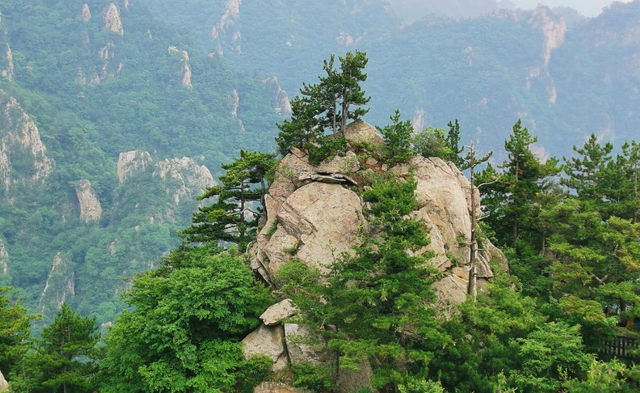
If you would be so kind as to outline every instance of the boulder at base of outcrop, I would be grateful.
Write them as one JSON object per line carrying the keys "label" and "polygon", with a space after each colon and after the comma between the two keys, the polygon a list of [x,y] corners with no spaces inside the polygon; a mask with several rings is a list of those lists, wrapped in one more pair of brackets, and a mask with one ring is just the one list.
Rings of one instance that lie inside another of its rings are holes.
{"label": "boulder at base of outcrop", "polygon": [[349,393],[362,390],[363,389],[371,389],[371,380],[373,375],[373,371],[370,362],[366,360],[361,362],[357,365],[358,371],[340,369],[338,377],[337,392],[340,393]]}
{"label": "boulder at base of outcrop", "polygon": [[301,393],[298,389],[286,384],[275,382],[263,382],[254,388],[254,393]]}
{"label": "boulder at base of outcrop", "polygon": [[4,392],[9,391],[9,386],[3,375],[1,371],[0,372],[0,392]]}
{"label": "boulder at base of outcrop", "polygon": [[304,364],[318,365],[328,362],[328,352],[326,342],[322,336],[312,333],[309,328],[293,323],[284,324],[285,339],[290,361],[293,366]]}
{"label": "boulder at base of outcrop", "polygon": [[270,307],[259,317],[263,322],[267,326],[273,326],[277,325],[281,323],[281,321],[294,315],[297,311],[296,307],[292,303],[290,299],[286,299]]}
{"label": "boulder at base of outcrop", "polygon": [[263,355],[272,359],[273,363],[271,371],[276,372],[280,371],[287,367],[288,361],[284,345],[284,331],[282,326],[269,327],[269,326],[262,325],[242,340],[245,360],[257,355]]}

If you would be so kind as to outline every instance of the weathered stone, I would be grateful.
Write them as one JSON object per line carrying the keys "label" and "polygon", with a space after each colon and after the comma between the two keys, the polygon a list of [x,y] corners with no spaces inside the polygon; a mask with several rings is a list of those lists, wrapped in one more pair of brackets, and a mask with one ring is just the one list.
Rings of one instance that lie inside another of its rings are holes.
{"label": "weathered stone", "polygon": [[338,377],[337,392],[340,393],[351,393],[362,389],[371,388],[371,379],[373,375],[373,371],[370,362],[366,360],[361,362],[357,365],[358,371],[340,369]]}
{"label": "weathered stone", "polygon": [[84,3],[82,6],[81,17],[84,22],[88,22],[91,18],[92,15],[91,14],[88,4]]}
{"label": "weathered stone", "polygon": [[438,304],[443,305],[456,305],[464,303],[466,300],[468,281],[454,274],[452,274],[433,284],[432,287],[438,299]]}
{"label": "weathered stone", "polygon": [[159,176],[168,186],[166,190],[167,194],[172,195],[175,204],[179,204],[181,199],[187,198],[188,200],[192,200],[203,193],[208,187],[212,187],[216,184],[211,173],[207,167],[203,165],[201,166],[196,164],[193,159],[186,157],[180,158],[166,159],[155,164],[154,177]]}
{"label": "weathered stone", "polygon": [[[283,204],[277,215],[279,228],[285,231],[287,235],[296,239],[299,243],[299,247],[294,254],[296,258],[326,270],[342,252],[350,252],[353,245],[358,243],[359,237],[357,230],[365,222],[362,213],[362,204],[357,194],[338,185],[315,182],[296,190]],[[287,246],[279,244],[279,239],[275,235],[267,245],[268,249],[282,249]],[[271,263],[277,262],[271,259]]]}
{"label": "weathered stone", "polygon": [[254,393],[300,393],[300,391],[296,388],[286,384],[275,382],[262,382],[254,388]]}
{"label": "weathered stone", "polygon": [[102,207],[89,181],[85,179],[79,181],[78,185],[75,189],[80,208],[80,219],[86,223],[92,223],[99,222],[102,217]]}
{"label": "weathered stone", "polygon": [[262,324],[258,329],[253,332],[243,339],[243,353],[246,360],[257,355],[263,355],[272,359],[274,365],[278,365],[276,370],[272,365],[272,371],[281,371],[283,362],[278,360],[282,357],[286,357],[284,342],[284,331],[282,326],[269,327]]}
{"label": "weathered stone", "polygon": [[9,271],[9,256],[2,238],[0,238],[0,274],[5,275],[7,275]]}
{"label": "weathered stone", "polygon": [[1,371],[0,372],[0,392],[4,392],[9,391],[9,385],[5,379]]}
{"label": "weathered stone", "polygon": [[70,263],[61,253],[57,253],[54,257],[52,267],[50,271],[42,293],[40,299],[40,313],[45,314],[50,314],[53,310],[47,308],[52,305],[55,310],[59,310],[63,304],[70,298],[75,297],[75,285],[74,272]]}
{"label": "weathered stone", "polygon": [[260,317],[264,324],[268,326],[272,326],[280,324],[283,320],[292,316],[297,312],[296,308],[292,303],[290,299],[286,299],[268,308]]}
{"label": "weathered stone", "polygon": [[354,173],[360,169],[360,166],[356,154],[349,150],[344,157],[336,156],[330,161],[326,160],[319,164],[315,169],[317,173],[322,174],[350,173]]}
{"label": "weathered stone", "polygon": [[377,145],[381,145],[385,143],[383,137],[379,135],[374,127],[361,120],[348,124],[344,133],[345,138],[348,142],[361,143],[372,144]]}
{"label": "weathered stone", "polygon": [[318,365],[328,361],[328,353],[325,340],[319,335],[313,334],[309,328],[292,323],[284,323],[285,339],[290,361],[293,366],[304,364]]}
{"label": "weathered stone", "polygon": [[[180,63],[180,67],[177,73],[182,76],[182,87],[192,88],[193,86],[191,80],[192,74],[189,55],[187,51],[181,50],[174,46],[170,46],[168,49],[168,53],[172,55],[177,55],[179,59]],[[239,104],[239,99],[236,91],[236,97],[238,100],[238,106]],[[236,115],[233,117],[237,117],[237,105],[235,111]]]}
{"label": "weathered stone", "polygon": [[[0,119],[3,125],[4,135],[0,140],[0,179],[7,192],[13,184],[32,184],[47,177],[54,170],[55,161],[46,155],[46,148],[41,139],[38,128],[28,114],[24,111],[15,98],[8,96],[5,92],[0,90],[0,101],[3,105],[0,109]],[[24,159],[29,161],[31,169],[29,174],[13,174],[13,163],[11,162],[12,152],[18,149],[26,153]]]}
{"label": "weathered stone", "polygon": [[123,152],[119,154],[119,158],[117,164],[117,172],[120,184],[124,183],[126,179],[136,175],[145,171],[147,166],[152,160],[152,159],[149,153],[145,151],[131,151],[127,152]]}
{"label": "weathered stone", "polygon": [[119,34],[121,36],[123,36],[124,32],[118,8],[114,3],[110,3],[105,9],[103,13],[103,20],[105,28],[106,29],[111,32]]}

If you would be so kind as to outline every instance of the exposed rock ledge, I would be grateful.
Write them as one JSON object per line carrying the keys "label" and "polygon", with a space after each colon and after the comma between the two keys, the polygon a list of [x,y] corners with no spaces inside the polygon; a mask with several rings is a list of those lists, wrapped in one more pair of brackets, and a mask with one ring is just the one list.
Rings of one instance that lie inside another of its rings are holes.
{"label": "exposed rock ledge", "polygon": [[[416,197],[419,207],[410,215],[428,228],[431,243],[416,254],[432,252],[435,256],[428,262],[444,273],[444,278],[432,286],[438,298],[438,305],[446,310],[447,305],[464,303],[469,280],[471,217],[472,197],[478,207],[476,213],[480,214],[479,193],[454,164],[435,158],[413,157],[407,163],[391,167],[370,157],[365,159],[352,152],[316,166],[311,165],[305,153],[296,148],[279,163],[276,177],[265,200],[266,210],[265,224],[249,251],[252,268],[268,283],[274,285],[274,274],[288,261],[295,258],[326,272],[342,252],[353,253],[352,246],[360,241],[359,227],[367,225],[362,198],[352,189],[367,172],[388,172],[403,176],[412,172],[417,182]],[[327,361],[326,343],[307,328],[288,321],[296,312],[295,306],[287,299],[269,308],[260,318],[263,324],[243,340],[245,358],[262,353],[273,360],[271,371],[279,375],[286,370],[286,364],[296,365],[303,363],[320,364]],[[370,387],[372,372],[371,365],[364,361],[357,371],[339,370],[337,393],[346,393]],[[381,146],[385,140],[369,125],[360,121],[348,126],[344,134],[349,144],[362,143]],[[478,268],[480,288],[493,274],[489,263],[493,260],[506,266],[503,254],[486,239],[479,255]],[[265,383],[257,387],[254,393],[293,393],[295,389],[287,385]],[[303,342],[316,342],[318,345],[308,345]],[[295,336],[311,339],[301,340]]]}
{"label": "exposed rock ledge", "polygon": [[114,3],[110,3],[105,9],[103,13],[103,18],[105,29],[111,32],[116,33],[123,37],[124,33],[123,27],[118,8]]}
{"label": "exposed rock ledge", "polygon": [[[475,198],[479,213],[479,194],[476,188],[472,194],[470,183],[454,164],[445,162],[438,158],[413,157],[408,163],[389,168],[372,159],[359,161],[358,157],[351,153],[314,167],[302,151],[296,149],[283,159],[277,171],[277,177],[271,186],[266,199],[267,220],[250,252],[252,256],[252,267],[270,284],[274,274],[288,261],[295,258],[326,271],[336,256],[343,252],[352,252],[351,246],[359,242],[358,228],[367,222],[362,214],[363,204],[361,198],[349,188],[356,183],[349,175],[361,169],[368,170],[387,171],[404,176],[412,170],[417,181],[416,195],[419,209],[411,213],[413,217],[423,222],[430,234],[431,243],[418,253],[434,252],[435,256],[430,262],[437,268],[446,273],[447,277],[433,286],[442,302],[460,303],[466,299],[466,286],[470,261],[469,246],[471,227],[471,198]],[[346,133],[347,141],[354,142],[384,143],[382,139],[371,126],[363,122],[350,124]],[[489,262],[495,258],[504,263],[502,253],[486,240],[483,251],[479,253],[478,273],[481,280],[493,277]],[[451,270],[455,265],[463,268]]]}
{"label": "exposed rock ledge", "polygon": [[0,392],[4,392],[9,390],[9,385],[5,379],[1,371],[0,372]]}

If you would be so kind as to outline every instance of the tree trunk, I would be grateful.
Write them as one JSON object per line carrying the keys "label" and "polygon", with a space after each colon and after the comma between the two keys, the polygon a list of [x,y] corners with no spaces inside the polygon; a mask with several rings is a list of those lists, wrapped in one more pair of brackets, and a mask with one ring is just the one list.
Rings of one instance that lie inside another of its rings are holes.
{"label": "tree trunk", "polygon": [[471,195],[471,219],[470,254],[470,264],[471,266],[469,274],[468,295],[472,296],[474,303],[477,299],[477,265],[476,228],[477,222],[475,196],[475,155],[473,141],[470,147],[470,173]]}

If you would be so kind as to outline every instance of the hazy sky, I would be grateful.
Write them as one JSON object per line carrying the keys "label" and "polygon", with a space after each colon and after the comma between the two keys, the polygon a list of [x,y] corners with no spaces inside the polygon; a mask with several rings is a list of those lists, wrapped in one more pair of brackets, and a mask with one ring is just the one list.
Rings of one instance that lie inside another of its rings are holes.
{"label": "hazy sky", "polygon": [[[541,3],[553,7],[562,5],[571,7],[578,10],[586,16],[594,16],[600,13],[603,7],[607,6],[614,2],[614,0],[510,0],[518,6],[524,8],[533,8],[539,3]],[[622,2],[629,2],[632,0],[622,0]]]}

